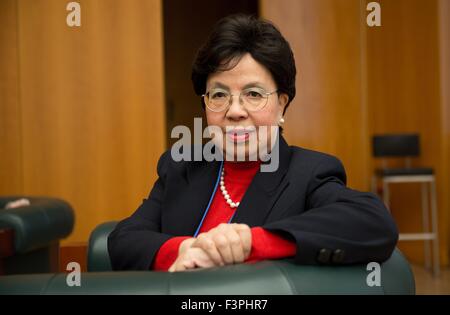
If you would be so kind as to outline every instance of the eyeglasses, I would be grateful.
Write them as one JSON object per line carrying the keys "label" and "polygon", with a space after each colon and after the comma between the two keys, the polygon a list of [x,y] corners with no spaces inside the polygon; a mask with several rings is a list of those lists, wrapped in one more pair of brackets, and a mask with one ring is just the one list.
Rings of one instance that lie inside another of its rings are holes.
{"label": "eyeglasses", "polygon": [[[239,95],[239,103],[244,106],[245,109],[249,111],[257,111],[261,110],[267,105],[268,99],[270,95],[277,92],[277,90],[269,93],[264,90],[260,88],[253,87],[241,91]],[[205,94],[202,95],[205,104],[208,109],[214,112],[219,112],[223,111],[227,109],[231,106],[232,102],[232,97],[236,96],[223,89],[216,88],[209,91]]]}

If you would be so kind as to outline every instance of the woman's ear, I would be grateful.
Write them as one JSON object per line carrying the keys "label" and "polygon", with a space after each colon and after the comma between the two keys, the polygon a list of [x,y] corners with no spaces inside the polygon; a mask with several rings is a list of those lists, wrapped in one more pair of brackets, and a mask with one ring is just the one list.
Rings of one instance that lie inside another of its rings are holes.
{"label": "woman's ear", "polygon": [[278,101],[280,108],[281,116],[282,114],[283,116],[284,110],[289,100],[289,96],[285,93],[280,93],[278,97]]}

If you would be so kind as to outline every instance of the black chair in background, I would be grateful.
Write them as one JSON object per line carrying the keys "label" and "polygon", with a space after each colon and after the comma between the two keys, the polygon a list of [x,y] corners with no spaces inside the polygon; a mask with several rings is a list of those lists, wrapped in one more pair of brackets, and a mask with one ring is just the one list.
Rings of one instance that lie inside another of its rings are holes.
{"label": "black chair in background", "polygon": [[[377,186],[378,180],[381,180],[383,189],[382,197],[389,210],[390,196],[389,185],[395,183],[421,183],[422,220],[423,230],[421,233],[400,233],[399,241],[416,240],[424,240],[425,262],[426,269],[431,267],[431,257],[433,257],[433,274],[437,276],[440,272],[439,259],[439,247],[437,215],[436,185],[434,172],[433,168],[411,167],[411,159],[420,155],[420,139],[418,134],[387,134],[373,136],[373,156],[376,158],[403,158],[405,161],[404,167],[390,168],[386,167],[386,160],[382,159],[382,168],[376,169],[372,181],[372,192],[377,193]],[[431,255],[430,241],[433,245],[433,254]],[[431,201],[431,227],[430,224],[430,199]]]}
{"label": "black chair in background", "polygon": [[[59,241],[64,238],[70,235],[73,229],[75,216],[71,205],[65,201],[60,199],[41,196],[29,197],[31,196],[0,196],[0,275],[59,272]],[[29,201],[29,204],[7,209],[6,206],[9,202],[25,198]]]}

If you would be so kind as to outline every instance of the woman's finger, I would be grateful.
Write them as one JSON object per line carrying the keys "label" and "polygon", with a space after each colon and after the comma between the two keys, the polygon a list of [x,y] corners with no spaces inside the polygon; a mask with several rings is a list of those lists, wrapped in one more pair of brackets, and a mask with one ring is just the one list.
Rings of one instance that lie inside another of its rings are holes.
{"label": "woman's finger", "polygon": [[181,262],[181,266],[182,270],[179,271],[183,271],[189,269],[193,269],[197,266],[196,265],[193,259],[191,258],[187,259],[186,259]]}
{"label": "woman's finger", "polygon": [[218,233],[213,236],[213,240],[216,246],[216,247],[220,254],[225,264],[231,264],[235,261],[234,260],[231,248],[227,237],[221,233]]}
{"label": "woman's finger", "polygon": [[233,257],[233,262],[235,263],[239,263],[243,262],[245,257],[243,245],[241,241],[241,239],[238,233],[233,229],[231,229],[225,234],[227,238],[230,245],[231,250]]}
{"label": "woman's finger", "polygon": [[216,247],[216,245],[209,235],[205,234],[200,234],[196,241],[192,244],[193,249],[194,248],[200,248],[206,252],[216,266],[223,266],[224,262],[221,255]]}
{"label": "woman's finger", "polygon": [[214,262],[210,257],[203,249],[199,248],[192,248],[191,253],[191,258],[193,261],[195,265],[195,267],[204,268],[208,268],[216,266]]}
{"label": "woman's finger", "polygon": [[243,246],[244,254],[244,260],[247,259],[251,252],[252,242],[252,236],[251,231],[249,228],[245,228],[243,229],[238,229],[237,232],[239,235]]}
{"label": "woman's finger", "polygon": [[171,272],[185,271],[186,269],[190,269],[195,268],[195,263],[188,257],[190,256],[185,254],[187,253],[184,253],[184,254],[178,257],[171,267],[170,267],[168,271]]}

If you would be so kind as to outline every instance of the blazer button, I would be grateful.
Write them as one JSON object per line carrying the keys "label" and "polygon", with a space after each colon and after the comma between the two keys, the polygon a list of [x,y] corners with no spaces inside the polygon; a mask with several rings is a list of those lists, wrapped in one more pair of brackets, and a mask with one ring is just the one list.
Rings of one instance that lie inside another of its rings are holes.
{"label": "blazer button", "polygon": [[332,258],[332,262],[335,263],[342,263],[344,259],[344,250],[338,249],[334,251]]}
{"label": "blazer button", "polygon": [[329,263],[331,256],[331,251],[328,249],[323,248],[323,249],[320,250],[318,255],[317,258],[318,262],[322,263],[324,264]]}

